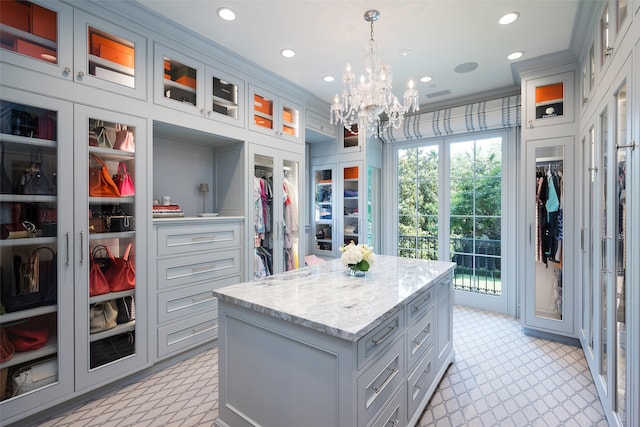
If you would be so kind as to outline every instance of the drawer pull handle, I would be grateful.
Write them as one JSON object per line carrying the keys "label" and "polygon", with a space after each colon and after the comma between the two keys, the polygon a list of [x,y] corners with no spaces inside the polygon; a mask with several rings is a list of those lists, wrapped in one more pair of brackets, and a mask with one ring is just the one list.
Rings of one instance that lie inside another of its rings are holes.
{"label": "drawer pull handle", "polygon": [[423,303],[421,304],[417,304],[413,306],[413,310],[415,311],[419,311],[429,303],[431,299],[431,293],[430,293],[425,297],[423,299]]}
{"label": "drawer pull handle", "polygon": [[393,379],[397,374],[399,369],[395,368],[388,368],[392,371],[382,384],[378,387],[374,387],[373,390],[376,394],[379,394]]}
{"label": "drawer pull handle", "polygon": [[424,377],[430,373],[431,369],[431,362],[429,362],[426,369],[425,369],[420,377],[414,386],[414,388],[418,390],[419,391],[414,394],[414,398],[421,389],[421,385],[424,381]]}
{"label": "drawer pull handle", "polygon": [[425,333],[425,334],[424,338],[421,340],[413,340],[413,343],[417,345],[415,346],[421,346],[429,335],[431,331],[431,323],[429,323],[426,328],[421,331]]}
{"label": "drawer pull handle", "polygon": [[213,299],[213,294],[212,292],[211,296],[206,295],[198,298],[192,298],[192,302],[195,303],[197,303]]}
{"label": "drawer pull handle", "polygon": [[379,339],[375,340],[373,340],[373,342],[376,346],[380,344],[394,332],[397,328],[396,326],[391,326],[390,325],[389,330],[384,336]]}
{"label": "drawer pull handle", "polygon": [[192,242],[212,241],[215,240],[215,235],[213,236],[206,236],[192,237]]}
{"label": "drawer pull handle", "polygon": [[211,329],[213,327],[210,325],[206,325],[199,328],[194,328],[192,329],[192,333],[195,334]]}
{"label": "drawer pull handle", "polygon": [[195,273],[204,272],[209,271],[215,269],[215,265],[212,266],[198,267],[196,267],[192,268],[192,272]]}

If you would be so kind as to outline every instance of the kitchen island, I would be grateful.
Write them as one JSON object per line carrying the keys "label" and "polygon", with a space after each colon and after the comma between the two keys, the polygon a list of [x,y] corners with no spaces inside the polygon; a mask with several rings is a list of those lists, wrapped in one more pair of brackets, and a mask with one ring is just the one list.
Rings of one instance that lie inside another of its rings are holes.
{"label": "kitchen island", "polygon": [[350,276],[339,260],[218,289],[214,293],[218,299],[219,343],[219,417],[215,424],[220,427],[261,426],[267,427],[392,426],[415,425],[454,356],[452,340],[452,276],[455,263],[426,261],[379,255],[365,278]]}

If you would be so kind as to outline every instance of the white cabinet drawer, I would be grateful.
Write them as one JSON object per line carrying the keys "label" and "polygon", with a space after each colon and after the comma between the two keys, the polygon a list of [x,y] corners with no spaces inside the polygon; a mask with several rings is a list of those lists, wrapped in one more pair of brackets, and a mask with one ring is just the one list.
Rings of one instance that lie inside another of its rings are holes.
{"label": "white cabinet drawer", "polygon": [[225,223],[187,224],[176,226],[158,227],[157,234],[158,255],[160,256],[221,249],[233,247],[239,247],[241,242],[241,227],[239,223]]}
{"label": "white cabinet drawer", "polygon": [[211,281],[220,277],[240,274],[240,249],[233,249],[227,251],[207,253],[162,259],[158,260],[157,267],[158,289],[166,289],[168,288],[206,280]]}
{"label": "white cabinet drawer", "polygon": [[404,324],[402,315],[403,311],[399,311],[381,324],[373,330],[368,333],[358,341],[358,369],[362,368],[369,360],[373,360],[376,356],[390,345],[396,338],[402,334]]}
{"label": "white cabinet drawer", "polygon": [[407,334],[407,372],[411,371],[421,357],[433,343],[434,337],[434,327],[433,323],[434,315],[434,310],[430,309],[427,313],[420,321],[408,329]]}
{"label": "white cabinet drawer", "polygon": [[433,307],[434,302],[433,291],[434,287],[430,287],[430,288],[423,292],[419,295],[414,298],[406,307],[407,313],[407,324],[410,325],[420,320],[426,313],[429,309]]}
{"label": "white cabinet drawer", "polygon": [[158,356],[163,357],[173,353],[177,353],[212,340],[217,338],[218,328],[217,313],[205,313],[158,328]]}
{"label": "white cabinet drawer", "polygon": [[397,389],[404,381],[404,354],[403,350],[404,340],[400,336],[392,345],[381,357],[358,378],[358,425],[366,425],[389,401]]}
{"label": "white cabinet drawer", "polygon": [[188,316],[192,316],[204,312],[213,313],[217,313],[217,298],[213,295],[213,291],[217,288],[241,282],[240,281],[240,276],[234,276],[220,280],[203,282],[196,285],[181,288],[163,292],[158,295],[158,323],[164,323]]}
{"label": "white cabinet drawer", "polygon": [[406,417],[406,400],[405,402],[406,392],[403,384],[388,404],[383,410],[378,418],[372,422],[372,424],[368,427],[398,427],[402,426]]}
{"label": "white cabinet drawer", "polygon": [[408,419],[411,419],[415,411],[419,408],[422,401],[431,387],[436,374],[433,346],[432,345],[419,363],[416,369],[409,377],[407,381],[407,395]]}

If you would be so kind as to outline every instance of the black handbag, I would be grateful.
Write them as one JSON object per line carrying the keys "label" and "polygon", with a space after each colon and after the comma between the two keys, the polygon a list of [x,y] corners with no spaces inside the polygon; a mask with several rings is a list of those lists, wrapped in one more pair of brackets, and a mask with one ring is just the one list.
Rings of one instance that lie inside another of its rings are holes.
{"label": "black handbag", "polygon": [[127,332],[122,334],[117,335],[100,340],[91,342],[90,345],[90,368],[92,369],[97,367],[125,357],[135,353],[135,335],[131,332]]}
{"label": "black handbag", "polygon": [[117,324],[121,324],[130,322],[135,320],[135,305],[133,296],[127,296],[120,298],[116,299],[117,312],[118,312],[116,320]]}
{"label": "black handbag", "polygon": [[[53,305],[57,303],[57,255],[50,247],[39,247],[27,256],[15,255],[13,261],[13,278],[2,277],[2,286],[0,292],[1,302],[7,312],[14,312],[46,305]],[[51,259],[42,259],[40,251],[47,251],[51,253]]]}
{"label": "black handbag", "polygon": [[31,157],[30,167],[25,170],[18,183],[18,193],[28,195],[56,195],[56,187],[54,183],[42,169],[43,160],[42,155],[42,149],[32,150]]}

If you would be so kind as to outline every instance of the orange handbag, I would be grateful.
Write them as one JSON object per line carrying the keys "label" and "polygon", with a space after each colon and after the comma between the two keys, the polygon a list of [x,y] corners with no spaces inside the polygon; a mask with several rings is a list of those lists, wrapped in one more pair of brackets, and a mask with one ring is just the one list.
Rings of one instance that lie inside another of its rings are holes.
{"label": "orange handbag", "polygon": [[117,292],[129,290],[135,288],[135,269],[133,263],[129,257],[132,243],[129,243],[122,258],[114,258],[110,251],[108,252],[112,262],[110,267],[105,274],[110,288],[111,292]]}
{"label": "orange handbag", "polygon": [[105,163],[96,156],[91,153],[91,157],[98,165],[98,167],[89,167],[89,196],[98,197],[120,197],[119,191],[111,176]]}

